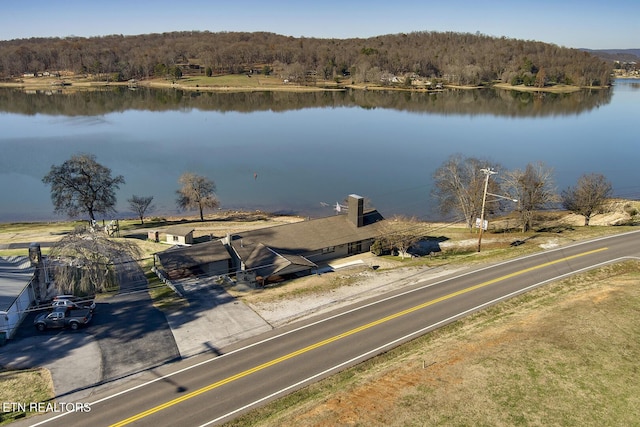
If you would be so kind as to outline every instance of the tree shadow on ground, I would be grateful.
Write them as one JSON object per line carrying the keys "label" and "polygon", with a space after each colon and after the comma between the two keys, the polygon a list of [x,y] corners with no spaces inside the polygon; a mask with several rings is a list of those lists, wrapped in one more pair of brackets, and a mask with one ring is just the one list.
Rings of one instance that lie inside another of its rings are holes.
{"label": "tree shadow on ground", "polygon": [[427,236],[414,243],[411,248],[410,253],[418,256],[422,256],[431,255],[442,251],[440,244],[444,242],[449,240],[449,238],[444,236]]}

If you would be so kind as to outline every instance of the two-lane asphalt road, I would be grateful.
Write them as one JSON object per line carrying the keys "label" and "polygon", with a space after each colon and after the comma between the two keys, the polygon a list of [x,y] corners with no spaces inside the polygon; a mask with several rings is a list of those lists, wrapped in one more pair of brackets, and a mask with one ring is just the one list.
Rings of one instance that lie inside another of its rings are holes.
{"label": "two-lane asphalt road", "polygon": [[199,357],[162,367],[143,377],[97,396],[90,404],[91,411],[65,414],[49,414],[31,421],[49,425],[79,426],[92,425],[196,426],[209,425],[228,420],[242,412],[366,359],[470,313],[548,282],[607,263],[616,262],[628,257],[640,258],[640,232],[633,232],[573,245],[470,271],[464,274],[432,282],[425,281],[397,294],[365,302],[326,316],[274,331],[225,349],[222,356]]}

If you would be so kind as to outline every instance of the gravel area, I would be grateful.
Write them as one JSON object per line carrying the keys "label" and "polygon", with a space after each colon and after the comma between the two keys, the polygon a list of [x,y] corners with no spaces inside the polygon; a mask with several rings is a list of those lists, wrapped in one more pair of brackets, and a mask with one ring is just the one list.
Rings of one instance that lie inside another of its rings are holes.
{"label": "gravel area", "polygon": [[[238,295],[244,302],[271,325],[276,327],[353,304],[359,301],[373,297],[414,284],[421,280],[435,278],[454,273],[456,269],[449,267],[430,268],[426,267],[397,267],[397,263],[386,262],[369,253],[340,260],[333,264],[334,271],[304,278],[286,286],[286,291],[278,292],[278,289],[269,289],[264,294]],[[296,292],[300,288],[315,289],[307,291]],[[333,285],[341,281],[347,284],[340,286]],[[393,266],[397,268],[386,269]]]}

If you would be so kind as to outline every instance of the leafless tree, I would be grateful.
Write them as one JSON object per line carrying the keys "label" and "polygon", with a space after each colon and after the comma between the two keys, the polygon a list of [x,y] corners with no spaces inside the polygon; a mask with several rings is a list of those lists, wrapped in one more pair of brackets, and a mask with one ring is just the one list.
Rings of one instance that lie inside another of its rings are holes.
{"label": "leafless tree", "polygon": [[505,173],[503,179],[503,187],[509,195],[518,200],[516,209],[520,215],[521,225],[523,233],[533,228],[534,215],[536,211],[551,207],[560,201],[559,197],[555,188],[552,169],[540,162],[535,164],[528,164],[524,170],[513,170]]}
{"label": "leafless tree", "polygon": [[584,225],[588,226],[591,219],[595,214],[602,213],[606,210],[606,201],[611,197],[612,191],[612,185],[603,174],[592,173],[583,175],[579,178],[576,186],[568,188],[561,193],[562,204],[564,208],[576,214],[583,215],[585,219]]}
{"label": "leafless tree", "polygon": [[216,186],[213,181],[203,176],[188,172],[180,175],[179,182],[182,186],[177,192],[177,204],[180,209],[193,209],[197,208],[199,211],[200,220],[204,222],[203,209],[214,209],[219,206],[219,202],[215,194]]}
{"label": "leafless tree", "polygon": [[413,217],[396,216],[388,219],[382,223],[383,230],[372,247],[372,251],[378,255],[392,251],[397,251],[403,259],[414,245],[427,235],[427,225],[420,222],[417,218]]}
{"label": "leafless tree", "polygon": [[133,195],[128,201],[130,209],[134,211],[138,216],[142,224],[144,224],[144,215],[148,212],[152,212],[155,208],[155,206],[151,204],[154,196],[148,196],[148,197]]}
{"label": "leafless tree", "polygon": [[116,239],[110,238],[101,232],[91,231],[85,228],[78,228],[54,244],[49,253],[50,267],[53,271],[54,283],[59,293],[79,295],[93,295],[99,292],[116,289],[119,285],[115,267],[122,259],[124,254],[137,259],[140,255],[140,248],[124,239]]}
{"label": "leafless tree", "polygon": [[398,217],[386,222],[390,232],[385,236],[391,247],[397,249],[402,259],[407,255],[409,250],[423,237],[416,218],[404,218]]}
{"label": "leafless tree", "polygon": [[[461,213],[467,226],[472,229],[476,218],[480,217],[485,179],[486,176],[481,169],[490,168],[495,170],[500,169],[499,165],[488,161],[475,158],[468,158],[456,153],[450,157],[434,172],[434,189],[432,194],[438,199],[440,212],[445,215],[455,212]],[[495,180],[489,180],[488,191],[492,193],[497,194],[501,192],[499,182]],[[492,212],[500,209],[500,201],[489,201],[486,208],[486,212]]]}

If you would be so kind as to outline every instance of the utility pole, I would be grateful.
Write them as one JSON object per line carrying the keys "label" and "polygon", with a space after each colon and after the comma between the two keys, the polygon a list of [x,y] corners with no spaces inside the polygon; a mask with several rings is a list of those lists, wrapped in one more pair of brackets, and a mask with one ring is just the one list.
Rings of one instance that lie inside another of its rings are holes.
{"label": "utility pole", "polygon": [[484,228],[484,224],[485,208],[488,185],[490,175],[498,174],[490,168],[484,168],[480,170],[486,175],[485,178],[484,190],[483,195],[481,211],[480,226],[479,236],[478,243],[477,252],[481,252],[481,244],[483,233]]}

